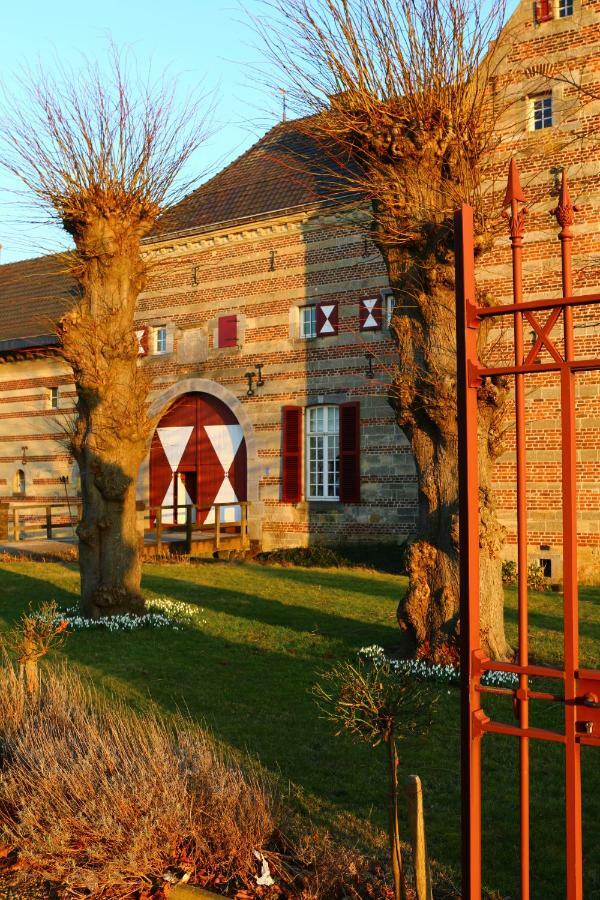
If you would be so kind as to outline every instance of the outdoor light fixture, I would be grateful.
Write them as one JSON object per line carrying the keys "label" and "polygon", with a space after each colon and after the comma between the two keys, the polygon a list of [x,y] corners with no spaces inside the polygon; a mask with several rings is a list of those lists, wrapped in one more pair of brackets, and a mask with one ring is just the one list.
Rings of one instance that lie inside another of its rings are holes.
{"label": "outdoor light fixture", "polygon": [[28,446],[22,446],[22,457],[21,461],[22,465],[26,465],[27,463],[27,454]]}
{"label": "outdoor light fixture", "polygon": [[373,378],[375,373],[374,374],[373,365],[374,355],[370,353],[365,354],[365,358],[367,361],[367,368],[365,374],[367,378]]}
{"label": "outdoor light fixture", "polygon": [[256,377],[256,372],[245,372],[245,376],[248,382],[248,388],[246,394],[247,397],[252,397],[255,393],[253,385],[254,378]]}

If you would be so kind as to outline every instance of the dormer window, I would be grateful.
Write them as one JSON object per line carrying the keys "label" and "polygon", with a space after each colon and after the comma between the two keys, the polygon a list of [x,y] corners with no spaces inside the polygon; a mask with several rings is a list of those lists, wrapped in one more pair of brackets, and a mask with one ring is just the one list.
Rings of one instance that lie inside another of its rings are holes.
{"label": "dormer window", "polygon": [[553,127],[553,102],[552,93],[540,95],[531,98],[530,101],[531,106],[530,111],[530,129],[535,131]]}

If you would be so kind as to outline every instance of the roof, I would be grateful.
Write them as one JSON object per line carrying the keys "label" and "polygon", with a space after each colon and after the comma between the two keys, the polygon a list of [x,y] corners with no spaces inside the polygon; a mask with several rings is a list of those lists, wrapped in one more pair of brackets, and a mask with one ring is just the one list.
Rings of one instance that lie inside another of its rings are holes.
{"label": "roof", "polygon": [[65,254],[61,253],[34,259],[17,262],[0,266],[0,351],[20,349],[27,347],[47,346],[53,342],[54,324],[71,307],[78,292],[77,284],[67,271]]}
{"label": "roof", "polygon": [[252,220],[295,209],[309,207],[319,204],[334,204],[349,199],[350,193],[344,179],[342,167],[332,158],[326,159],[322,147],[298,126],[298,121],[278,123],[253,146],[219,173],[168,210],[160,219],[150,240],[182,231],[207,230],[245,220]]}
{"label": "roof", "polygon": [[[247,151],[218,174],[164,213],[147,241],[152,242],[184,231],[188,233],[211,230],[245,220],[250,221],[296,209],[339,203],[350,195],[334,162],[324,159],[323,151],[293,122],[278,124]],[[67,272],[65,253],[0,266],[0,354],[26,347],[39,347],[49,343],[55,323],[72,304],[77,294],[77,284]]]}

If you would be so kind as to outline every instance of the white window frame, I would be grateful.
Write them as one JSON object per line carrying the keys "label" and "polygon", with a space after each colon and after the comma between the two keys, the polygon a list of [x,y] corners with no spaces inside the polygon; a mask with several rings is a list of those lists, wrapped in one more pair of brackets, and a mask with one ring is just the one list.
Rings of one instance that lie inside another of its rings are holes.
{"label": "white window frame", "polygon": [[153,333],[153,348],[155,354],[164,354],[168,352],[168,337],[167,324],[154,326]]}
{"label": "white window frame", "polygon": [[387,291],[382,294],[382,319],[383,327],[389,330],[391,326],[391,321],[395,305],[394,296],[392,291]]}
{"label": "white window frame", "polygon": [[60,392],[58,386],[51,386],[48,390],[48,408],[54,410],[59,409],[60,403]]}
{"label": "white window frame", "polygon": [[[309,304],[304,306],[299,307],[299,334],[302,339],[312,339],[317,337],[317,306],[313,304]],[[310,313],[310,326],[307,331],[307,314]]]}
{"label": "white window frame", "polygon": [[[546,130],[554,126],[555,121],[554,98],[552,92],[535,95],[529,98],[530,109],[529,114],[529,122],[530,130],[534,132]],[[536,122],[537,104],[542,104],[539,108],[541,115],[540,121],[542,123],[537,127]],[[547,108],[545,105],[549,100],[549,123],[546,124],[547,120]]]}
{"label": "white window frame", "polygon": [[340,452],[339,405],[319,405],[305,408],[305,473],[306,499],[318,501],[339,501],[340,477]]}
{"label": "white window frame", "polygon": [[558,18],[566,18],[570,17],[574,15],[574,0],[557,0],[557,14]]}

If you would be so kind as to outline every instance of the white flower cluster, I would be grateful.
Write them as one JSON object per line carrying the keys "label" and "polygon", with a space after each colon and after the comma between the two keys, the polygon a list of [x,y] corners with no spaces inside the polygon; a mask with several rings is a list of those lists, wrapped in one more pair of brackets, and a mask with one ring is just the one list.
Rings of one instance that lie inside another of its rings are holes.
{"label": "white flower cluster", "polygon": [[205,610],[193,604],[171,599],[167,597],[149,598],[146,603],[147,608],[165,616],[171,620],[181,624],[196,624],[207,625],[207,620],[201,617],[205,614]]}
{"label": "white flower cluster", "polygon": [[[428,680],[448,684],[460,684],[460,671],[458,666],[434,664],[422,659],[396,659],[387,657],[383,648],[376,645],[361,648],[358,652],[358,657],[380,663],[387,663],[393,671],[410,675],[419,680],[426,681]],[[485,685],[514,687],[518,685],[518,679],[515,674],[495,671],[484,672],[480,682]]]}
{"label": "white flower cluster", "polygon": [[103,628],[113,632],[118,631],[132,631],[144,628],[170,628],[174,630],[181,630],[182,625],[207,625],[207,620],[200,617],[205,611],[195,605],[164,597],[149,599],[146,604],[148,611],[140,615],[126,613],[118,615],[89,618],[82,616],[77,607],[72,607],[59,611],[55,618],[55,625],[66,620],[71,630],[79,630]]}

